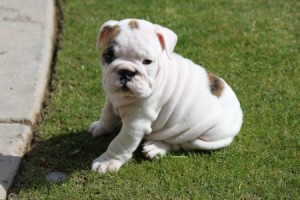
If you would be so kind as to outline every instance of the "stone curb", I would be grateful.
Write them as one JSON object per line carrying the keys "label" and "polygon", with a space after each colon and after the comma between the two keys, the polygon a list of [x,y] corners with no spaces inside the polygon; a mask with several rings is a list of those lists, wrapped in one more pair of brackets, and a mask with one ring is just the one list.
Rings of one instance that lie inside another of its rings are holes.
{"label": "stone curb", "polygon": [[0,199],[6,199],[7,191],[11,184],[18,170],[22,158],[31,142],[33,131],[33,126],[36,124],[41,111],[48,86],[53,53],[55,33],[55,0],[28,0],[24,1],[16,0],[1,0],[0,3],[0,91]]}

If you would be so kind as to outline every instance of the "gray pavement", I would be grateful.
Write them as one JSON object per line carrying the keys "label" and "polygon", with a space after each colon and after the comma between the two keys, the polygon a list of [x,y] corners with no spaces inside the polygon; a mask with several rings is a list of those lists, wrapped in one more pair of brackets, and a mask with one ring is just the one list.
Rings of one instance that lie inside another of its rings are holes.
{"label": "gray pavement", "polygon": [[0,199],[6,199],[7,191],[11,184],[18,170],[21,160],[29,146],[31,141],[33,128],[36,124],[40,114],[47,89],[50,75],[55,33],[55,4],[54,0],[0,0]]}

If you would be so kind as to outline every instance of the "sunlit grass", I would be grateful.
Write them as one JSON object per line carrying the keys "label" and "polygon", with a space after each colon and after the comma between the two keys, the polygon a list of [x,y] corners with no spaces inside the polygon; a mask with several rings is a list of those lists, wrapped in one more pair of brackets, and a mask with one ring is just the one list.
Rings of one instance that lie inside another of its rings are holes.
{"label": "sunlit grass", "polygon": [[[300,11],[300,3],[296,1],[255,1],[233,0],[212,1],[208,0],[194,1],[178,1],[174,0],[160,1],[113,1],[79,0],[61,1],[64,16],[63,29],[63,40],[61,41],[53,84],[54,91],[51,95],[50,103],[46,109],[46,116],[43,123],[38,127],[33,148],[24,161],[12,191],[17,195],[11,195],[11,199],[239,199],[299,199],[299,190],[300,186],[299,169],[300,96],[298,92],[300,87]],[[90,171],[90,163],[105,150],[113,136],[94,139],[86,131],[92,121],[96,120],[103,105],[105,96],[100,85],[100,68],[95,44],[99,26],[109,19],[122,19],[125,18],[143,18],[170,28],[177,33],[179,40],[175,51],[203,65],[211,71],[221,76],[232,86],[241,102],[245,117],[241,132],[229,148],[211,152],[196,152],[172,154],[160,160],[148,161],[141,156],[140,149],[135,153],[134,158],[115,174],[100,175]],[[68,179],[62,184],[46,183],[46,174],[52,171],[62,171],[68,174]]]}

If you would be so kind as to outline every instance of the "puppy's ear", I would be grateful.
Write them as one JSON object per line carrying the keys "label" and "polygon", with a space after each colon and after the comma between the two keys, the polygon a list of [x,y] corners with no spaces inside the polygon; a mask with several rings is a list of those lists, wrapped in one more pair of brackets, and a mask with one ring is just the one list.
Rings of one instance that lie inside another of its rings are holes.
{"label": "puppy's ear", "polygon": [[99,48],[100,44],[103,45],[113,38],[120,30],[121,29],[117,26],[118,22],[119,21],[112,20],[108,20],[110,21],[105,22],[100,28],[98,35],[96,46],[97,50]]}
{"label": "puppy's ear", "polygon": [[155,29],[158,39],[163,50],[165,50],[169,58],[170,58],[171,53],[173,52],[177,42],[177,35],[171,30],[167,28],[163,27],[159,25],[155,25]]}

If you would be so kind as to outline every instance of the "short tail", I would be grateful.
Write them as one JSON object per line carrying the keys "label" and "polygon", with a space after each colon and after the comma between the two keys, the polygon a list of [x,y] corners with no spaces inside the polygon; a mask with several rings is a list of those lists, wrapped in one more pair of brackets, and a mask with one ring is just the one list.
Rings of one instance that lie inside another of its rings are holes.
{"label": "short tail", "polygon": [[227,146],[232,142],[233,138],[226,138],[226,139],[215,141],[206,141],[199,139],[197,139],[195,140],[181,145],[183,149],[201,150],[214,150],[226,147]]}

